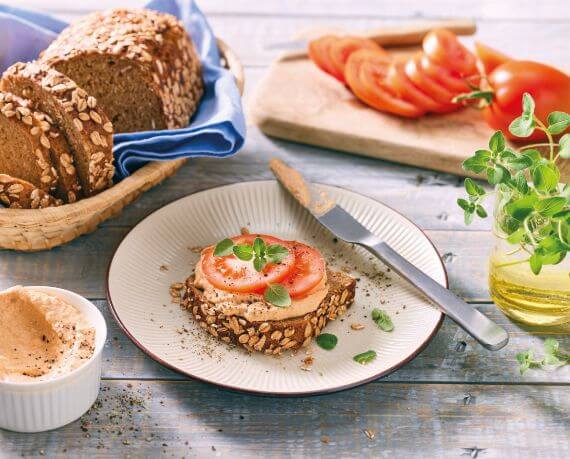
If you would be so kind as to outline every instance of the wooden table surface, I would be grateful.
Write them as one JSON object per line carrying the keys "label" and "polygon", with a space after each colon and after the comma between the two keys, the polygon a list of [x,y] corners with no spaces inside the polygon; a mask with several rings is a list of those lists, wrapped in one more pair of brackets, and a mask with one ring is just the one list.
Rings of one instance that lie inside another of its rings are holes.
{"label": "wooden table surface", "polygon": [[[299,457],[527,457],[570,458],[570,367],[549,371],[536,370],[520,375],[514,355],[533,346],[540,349],[543,338],[554,336],[570,349],[569,331],[549,332],[526,329],[508,321],[489,300],[486,277],[487,256],[492,244],[489,221],[479,221],[467,229],[455,201],[463,192],[459,177],[266,138],[251,125],[243,151],[228,160],[204,159],[190,161],[177,175],[146,194],[96,232],[50,252],[28,254],[0,251],[0,289],[17,284],[58,286],[78,292],[95,301],[106,316],[110,333],[104,352],[102,392],[94,408],[80,420],[56,431],[37,434],[20,434],[0,431],[0,457],[70,456],[101,457]],[[510,330],[511,340],[506,349],[493,353],[486,351],[449,320],[420,356],[390,376],[362,387],[334,395],[292,399],[264,398],[233,393],[183,378],[150,360],[129,341],[111,318],[105,298],[104,273],[115,248],[124,235],[146,215],[172,201],[199,190],[235,182],[270,178],[266,163],[273,155],[284,159],[316,181],[342,186],[376,198],[401,211],[425,230],[443,256],[453,290]],[[477,19],[480,40],[515,56],[536,59],[555,64],[567,63],[570,52],[570,11],[566,0],[435,1],[262,0],[204,0],[199,3],[208,16],[216,33],[231,45],[241,58],[246,70],[246,101],[274,57],[282,51],[292,36],[309,27],[333,25],[344,28],[361,29],[425,18],[432,19],[460,16]],[[138,6],[142,1],[84,0],[78,3],[67,0],[18,0],[14,5],[38,8],[69,20],[94,9],[113,5]],[[375,433],[374,439],[365,435],[366,428]]]}

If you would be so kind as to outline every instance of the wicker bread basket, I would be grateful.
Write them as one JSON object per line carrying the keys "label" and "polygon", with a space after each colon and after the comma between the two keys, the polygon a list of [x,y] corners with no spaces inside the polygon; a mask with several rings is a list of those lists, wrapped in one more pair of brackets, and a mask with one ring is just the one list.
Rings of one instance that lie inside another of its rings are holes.
{"label": "wicker bread basket", "polygon": [[[0,248],[22,251],[36,251],[48,249],[64,244],[84,234],[95,230],[99,224],[111,217],[120,213],[124,207],[139,197],[142,193],[158,184],[178,170],[187,159],[180,159],[166,162],[151,162],[114,186],[95,196],[81,200],[75,203],[52,208],[29,210],[0,208]],[[218,45],[224,66],[228,68],[235,77],[240,93],[243,93],[244,77],[242,65],[231,49],[222,41],[218,39]]]}

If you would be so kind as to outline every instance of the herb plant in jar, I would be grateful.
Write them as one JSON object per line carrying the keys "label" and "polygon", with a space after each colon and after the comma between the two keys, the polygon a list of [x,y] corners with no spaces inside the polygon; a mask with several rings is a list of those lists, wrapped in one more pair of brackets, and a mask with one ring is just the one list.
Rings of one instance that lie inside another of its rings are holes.
{"label": "herb plant in jar", "polygon": [[[528,93],[523,95],[523,114],[511,123],[509,130],[512,135],[523,138],[531,136],[535,130],[543,130],[548,141],[544,143],[527,145],[516,149],[507,146],[502,131],[497,131],[490,139],[488,149],[479,150],[462,164],[466,170],[479,174],[485,174],[489,184],[494,185],[494,192],[489,192],[469,178],[465,180],[465,188],[469,197],[458,200],[458,204],[464,211],[466,224],[470,224],[475,216],[485,218],[488,214],[481,204],[491,193],[496,195],[493,227],[495,246],[490,258],[489,267],[490,294],[495,303],[513,320],[532,325],[552,326],[570,323],[570,257],[566,257],[570,249],[570,184],[560,183],[559,161],[570,157],[570,134],[565,134],[554,140],[570,127],[570,115],[563,112],[554,112],[549,115],[547,126],[534,115],[534,101]],[[544,156],[540,153],[539,148],[548,150]]]}

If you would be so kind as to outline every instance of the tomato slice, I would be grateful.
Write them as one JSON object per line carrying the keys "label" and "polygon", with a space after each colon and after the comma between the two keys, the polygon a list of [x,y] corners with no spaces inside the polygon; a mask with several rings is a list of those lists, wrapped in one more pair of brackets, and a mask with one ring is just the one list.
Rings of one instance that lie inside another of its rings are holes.
{"label": "tomato slice", "polygon": [[422,54],[420,53],[407,61],[405,65],[405,73],[413,83],[421,90],[433,98],[437,102],[447,107],[448,111],[451,111],[459,108],[459,105],[451,102],[455,94],[446,88],[443,84],[426,74],[421,67],[421,60]]}
{"label": "tomato slice", "polygon": [[416,118],[424,114],[424,110],[398,97],[390,86],[385,80],[391,61],[385,54],[370,50],[360,50],[351,54],[346,64],[345,71],[345,78],[348,85],[357,98],[369,106],[378,110],[410,118]]}
{"label": "tomato slice", "polygon": [[334,69],[334,76],[342,82],[345,83],[344,73],[346,62],[352,53],[360,49],[368,49],[384,53],[388,58],[388,53],[376,43],[372,40],[360,37],[348,36],[346,37],[342,37],[330,44],[329,51],[329,56],[331,65]]}
{"label": "tomato slice", "polygon": [[426,111],[429,111],[438,113],[445,112],[450,110],[447,104],[440,104],[413,84],[406,74],[404,67],[404,62],[396,61],[391,64],[387,74],[386,81],[394,90],[397,95],[403,99]]}
{"label": "tomato slice", "polygon": [[420,59],[420,65],[425,74],[440,82],[445,87],[456,95],[462,93],[469,92],[471,87],[460,77],[453,74],[444,67],[430,60],[428,56],[424,54]]}
{"label": "tomato slice", "polygon": [[[204,251],[202,261],[202,270],[207,280],[216,288],[233,293],[246,293],[257,292],[264,289],[268,284],[281,282],[292,271],[295,264],[295,255],[292,249],[287,256],[280,264],[268,263],[260,273],[254,269],[252,261],[242,261],[234,255],[219,257],[213,255],[215,247],[211,246]],[[289,243],[271,236],[250,234],[238,236],[231,238],[234,244],[252,244],[256,237],[262,238],[267,245],[279,244],[289,248]]]}
{"label": "tomato slice", "polygon": [[434,29],[427,34],[423,41],[423,47],[424,51],[430,60],[462,76],[469,76],[477,73],[476,60],[475,56],[466,48],[460,43],[456,35],[452,32],[446,29]]}
{"label": "tomato slice", "polygon": [[340,74],[336,71],[330,58],[330,48],[332,44],[339,40],[339,37],[334,35],[326,35],[317,39],[310,41],[308,47],[308,53],[311,60],[322,70],[338,79]]}
{"label": "tomato slice", "polygon": [[299,298],[304,296],[320,283],[325,273],[325,262],[320,252],[316,249],[294,241],[290,247],[295,255],[295,264],[293,270],[285,279],[280,282],[289,292],[291,298]]}
{"label": "tomato slice", "polygon": [[475,48],[476,54],[484,71],[486,75],[489,75],[494,69],[503,64],[507,62],[512,60],[510,57],[490,47],[479,42],[475,42]]}

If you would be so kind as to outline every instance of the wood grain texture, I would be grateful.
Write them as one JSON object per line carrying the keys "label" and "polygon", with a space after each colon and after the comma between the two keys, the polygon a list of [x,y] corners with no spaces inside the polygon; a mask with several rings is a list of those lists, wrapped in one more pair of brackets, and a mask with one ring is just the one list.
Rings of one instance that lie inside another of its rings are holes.
{"label": "wood grain texture", "polygon": [[[479,305],[483,312],[507,327],[512,337],[509,346],[498,353],[485,352],[447,319],[438,335],[418,358],[383,381],[335,395],[285,401],[234,394],[184,379],[148,359],[125,336],[110,317],[104,301],[96,301],[105,313],[111,331],[104,353],[104,383],[99,406],[84,417],[85,432],[78,421],[55,432],[29,435],[0,431],[0,457],[257,457],[261,455],[281,457],[403,457],[556,458],[569,456],[568,369],[553,372],[531,371],[520,377],[512,356],[530,346],[538,348],[546,333],[532,334],[507,320],[490,304]],[[72,289],[96,299],[103,296],[103,277],[111,254],[123,235],[149,212],[197,190],[239,181],[271,178],[265,163],[274,154],[301,169],[314,181],[346,187],[381,200],[398,209],[425,229],[445,258],[453,288],[473,298],[486,299],[486,257],[491,244],[489,221],[477,221],[467,232],[454,201],[463,194],[458,177],[329,150],[266,138],[250,125],[245,149],[230,160],[199,159],[188,163],[178,173],[128,207],[121,216],[107,221],[104,228],[50,253],[16,254],[0,250],[0,289],[15,283],[46,284]],[[375,0],[346,1],[342,0],[239,0],[198,0],[217,33],[225,38],[246,65],[246,99],[252,94],[270,62],[291,46],[291,38],[314,26],[361,30],[425,18],[432,19],[460,16],[478,19],[478,38],[516,57],[532,58],[555,64],[566,61],[570,52],[568,37],[570,11],[561,0],[534,1],[516,0],[471,2],[454,0],[379,2]],[[109,0],[85,0],[73,3],[66,0],[18,0],[14,5],[50,11],[68,20],[95,9],[119,5]],[[568,349],[570,335],[558,332],[554,335]],[[121,0],[120,6],[140,6],[146,0]],[[377,430],[372,441],[363,432],[365,428]]]}
{"label": "wood grain texture", "polygon": [[[283,16],[320,17],[347,17],[420,18],[436,18],[465,17],[482,20],[533,20],[558,21],[570,18],[570,13],[566,8],[562,8],[560,0],[549,0],[541,2],[539,6],[532,0],[504,0],[500,2],[485,1],[475,2],[464,0],[435,0],[428,2],[419,2],[415,0],[403,0],[396,2],[379,2],[375,0],[359,0],[355,1],[337,0],[330,0],[324,5],[322,0],[266,0],[262,2],[255,0],[241,0],[237,2],[228,2],[224,0],[200,0],[199,5],[209,17],[221,15],[229,17],[279,15]],[[49,11],[59,14],[78,14],[98,9],[116,6],[116,2],[109,0],[83,0],[79,2],[71,3],[67,0],[18,0],[18,6]],[[121,0],[120,5],[126,7],[137,7],[149,3],[145,0]]]}
{"label": "wood grain texture", "polygon": [[[12,252],[3,252],[0,270],[0,290],[17,284],[32,285],[47,285],[69,289],[87,297],[96,299],[105,297],[105,279],[107,267],[117,246],[131,228],[125,227],[105,227],[91,234],[82,237],[64,246],[35,254]],[[487,258],[493,243],[492,236],[488,232],[458,231],[426,231],[445,261],[449,276],[451,289],[461,296],[472,301],[489,301],[487,289]]]}
{"label": "wood grain texture", "polygon": [[[565,458],[570,454],[568,438],[570,401],[565,387],[543,386],[372,384],[339,394],[309,398],[291,399],[259,398],[226,392],[194,382],[138,382],[115,381],[104,382],[98,405],[81,420],[54,432],[30,435],[0,432],[1,449],[10,457],[38,457],[41,449],[47,457],[260,457],[356,457],[454,458],[467,457],[501,458],[508,457],[526,458],[547,457],[552,459]],[[474,447],[482,450],[478,456],[469,456]],[[375,433],[371,440],[363,430]]]}
{"label": "wood grain texture", "polygon": [[[570,329],[566,330],[566,334],[522,327],[511,322],[492,304],[481,304],[476,307],[489,317],[506,328],[510,335],[509,346],[498,352],[488,352],[450,320],[446,319],[440,331],[424,351],[414,360],[394,373],[379,381],[426,383],[452,382],[456,383],[491,384],[553,383],[570,385],[570,367],[562,368],[555,371],[529,371],[521,376],[515,358],[517,353],[525,351],[532,346],[538,354],[542,353],[542,341],[549,337],[557,337],[562,348],[570,348]],[[154,379],[183,380],[187,378],[167,369],[149,358],[133,344],[130,340],[120,329],[112,317],[106,301],[100,300],[95,303],[104,315],[109,327],[109,338],[104,350],[104,361],[103,378],[114,379],[134,378],[147,380]],[[177,308],[175,304],[169,308]]]}

